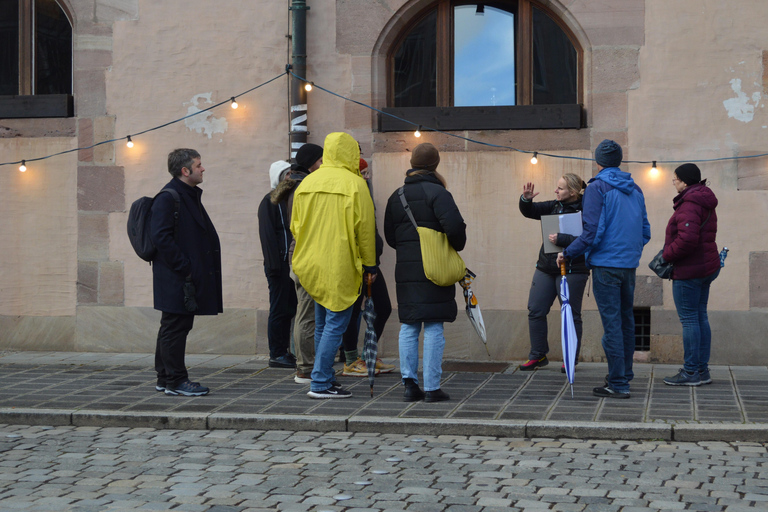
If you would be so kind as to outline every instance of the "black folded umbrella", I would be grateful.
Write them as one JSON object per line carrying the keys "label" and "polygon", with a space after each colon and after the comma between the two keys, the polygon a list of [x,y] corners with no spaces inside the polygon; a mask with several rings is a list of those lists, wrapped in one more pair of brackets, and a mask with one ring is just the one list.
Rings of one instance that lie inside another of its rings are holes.
{"label": "black folded umbrella", "polygon": [[371,390],[371,398],[373,395],[373,390],[378,349],[377,344],[377,336],[374,327],[374,322],[377,316],[374,308],[374,304],[371,293],[371,276],[366,274],[367,286],[367,295],[363,311],[363,317],[367,325],[364,340],[363,356],[367,369],[369,382]]}

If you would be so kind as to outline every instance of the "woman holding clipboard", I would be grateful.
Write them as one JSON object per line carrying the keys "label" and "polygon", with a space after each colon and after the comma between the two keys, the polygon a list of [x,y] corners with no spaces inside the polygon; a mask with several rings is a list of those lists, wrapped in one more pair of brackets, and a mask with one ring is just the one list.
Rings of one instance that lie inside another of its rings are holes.
{"label": "woman holding clipboard", "polygon": [[[547,316],[555,299],[559,297],[560,269],[556,264],[557,252],[546,252],[542,243],[531,286],[528,302],[528,316],[531,347],[527,361],[520,366],[520,371],[531,371],[548,364],[547,355],[549,350]],[[541,221],[541,216],[574,213],[582,211],[582,194],[586,185],[578,175],[569,172],[559,179],[555,192],[556,200],[552,201],[533,202],[533,198],[539,194],[534,191],[533,183],[526,183],[519,201],[520,211],[525,217]],[[581,307],[583,294],[589,275],[584,256],[580,257],[566,263],[570,298],[578,342],[576,360],[578,360],[581,345],[582,331]],[[559,248],[566,248],[577,236],[561,233],[550,233],[547,240]]]}

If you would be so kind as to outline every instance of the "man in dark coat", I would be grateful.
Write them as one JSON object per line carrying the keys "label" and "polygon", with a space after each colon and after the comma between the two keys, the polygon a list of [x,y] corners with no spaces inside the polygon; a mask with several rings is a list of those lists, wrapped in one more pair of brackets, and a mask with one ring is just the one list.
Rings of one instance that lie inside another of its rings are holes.
{"label": "man in dark coat", "polygon": [[[259,233],[264,260],[264,269],[268,284],[270,305],[267,327],[269,352],[269,366],[275,368],[296,368],[296,359],[290,351],[291,331],[291,324],[297,308],[297,298],[293,282],[290,277],[289,248],[294,241],[289,228],[288,207],[286,202],[272,203],[271,192],[265,195],[258,208]],[[270,179],[272,191],[287,177],[290,176],[291,164],[285,161],[275,161],[270,168]]]}
{"label": "man in dark coat", "polygon": [[171,194],[161,194],[153,201],[150,236],[158,252],[153,264],[154,308],[163,312],[156,345],[155,364],[157,375],[156,390],[169,395],[200,396],[208,393],[209,389],[189,380],[185,364],[186,337],[192,328],[195,315],[214,315],[223,312],[220,241],[216,231],[201,201],[202,191],[198,186],[203,180],[204,169],[199,153],[192,149],[177,149],[168,154],[168,171],[174,178],[164,187],[175,190],[179,196],[178,219],[175,201]]}

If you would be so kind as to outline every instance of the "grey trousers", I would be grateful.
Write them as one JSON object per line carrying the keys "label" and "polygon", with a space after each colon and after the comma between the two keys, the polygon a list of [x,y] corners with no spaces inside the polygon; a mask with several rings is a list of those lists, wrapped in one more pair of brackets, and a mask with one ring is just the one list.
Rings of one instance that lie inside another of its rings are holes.
{"label": "grey trousers", "polygon": [[[559,299],[561,276],[548,274],[536,269],[533,278],[529,294],[528,305],[528,317],[531,349],[529,355],[530,360],[539,359],[549,353],[547,316],[555,299]],[[577,362],[580,353],[582,334],[582,320],[581,313],[583,293],[590,274],[567,274],[567,280],[570,294],[569,301],[572,307],[574,322],[578,343],[576,355]]]}
{"label": "grey trousers", "polygon": [[294,282],[297,296],[297,308],[294,320],[294,348],[297,361],[297,369],[300,373],[310,375],[314,366],[315,352],[314,334],[315,332],[315,301],[301,285],[297,276],[291,269],[290,276]]}

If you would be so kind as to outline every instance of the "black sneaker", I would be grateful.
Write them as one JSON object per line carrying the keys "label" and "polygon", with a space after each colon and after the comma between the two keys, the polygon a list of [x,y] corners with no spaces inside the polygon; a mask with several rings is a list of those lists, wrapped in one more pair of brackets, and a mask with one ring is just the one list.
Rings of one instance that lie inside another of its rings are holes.
{"label": "black sneaker", "polygon": [[159,392],[165,392],[166,388],[166,386],[165,385],[157,384],[155,388],[156,391]]}
{"label": "black sneaker", "polygon": [[426,391],[424,401],[429,403],[445,401],[450,400],[450,396],[446,393],[440,389],[430,391]]}
{"label": "black sneaker", "polygon": [[180,395],[187,396],[203,396],[209,393],[209,388],[203,386],[198,383],[187,380],[174,387],[166,386],[165,391],[166,395],[176,396]]}
{"label": "black sneaker", "polygon": [[278,368],[295,369],[296,365],[295,360],[291,360],[290,354],[287,353],[282,356],[272,359],[270,357],[268,365],[271,368]]}
{"label": "black sneaker", "polygon": [[699,372],[689,373],[681,368],[677,374],[673,376],[664,378],[663,382],[668,385],[673,386],[700,386],[702,383]]}
{"label": "black sneaker", "polygon": [[597,397],[604,398],[630,399],[630,391],[622,392],[616,391],[609,386],[607,384],[606,386],[593,388],[593,395]]}
{"label": "black sneaker", "polygon": [[311,398],[316,399],[328,399],[349,398],[353,395],[348,391],[341,388],[332,387],[323,391],[310,391],[306,394]]}

